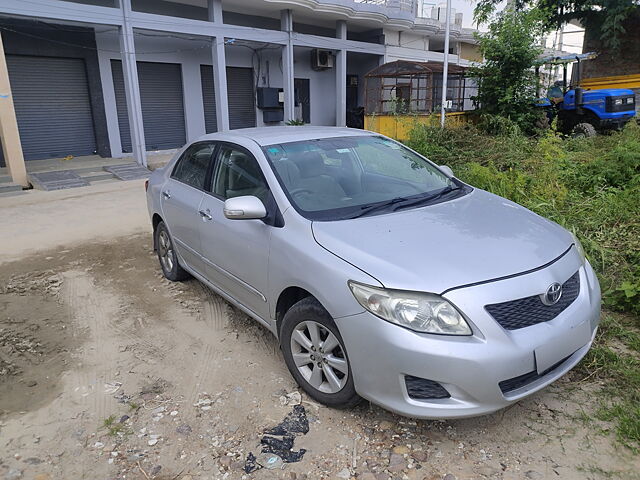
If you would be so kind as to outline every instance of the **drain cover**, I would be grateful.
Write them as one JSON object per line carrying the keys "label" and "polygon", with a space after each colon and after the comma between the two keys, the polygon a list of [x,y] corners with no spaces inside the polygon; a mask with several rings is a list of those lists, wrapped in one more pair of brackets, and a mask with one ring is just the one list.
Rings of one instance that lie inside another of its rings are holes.
{"label": "drain cover", "polygon": [[111,173],[116,177],[121,180],[132,180],[136,179],[147,178],[151,173],[148,169],[139,165],[135,163],[129,163],[125,164],[109,166],[104,167],[104,170]]}
{"label": "drain cover", "polygon": [[89,185],[89,183],[72,170],[64,170],[60,171],[33,173],[29,174],[29,178],[34,187],[39,189],[48,191],[80,187]]}

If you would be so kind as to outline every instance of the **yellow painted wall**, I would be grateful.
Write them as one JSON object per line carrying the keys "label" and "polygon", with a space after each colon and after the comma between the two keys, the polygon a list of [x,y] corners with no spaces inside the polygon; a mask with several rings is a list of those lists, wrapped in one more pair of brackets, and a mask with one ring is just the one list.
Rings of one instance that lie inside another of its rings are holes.
{"label": "yellow painted wall", "polygon": [[[423,124],[431,126],[439,126],[440,122],[440,116],[436,114],[430,115],[365,115],[365,129],[376,132],[401,141],[406,141],[409,137],[409,133],[416,124]],[[446,119],[445,121],[448,126],[459,126],[470,121],[469,115],[465,112],[454,112],[446,114]]]}
{"label": "yellow painted wall", "polygon": [[478,45],[471,44],[467,43],[460,43],[460,56],[461,58],[475,62],[481,62],[483,59],[482,55],[480,52]]}

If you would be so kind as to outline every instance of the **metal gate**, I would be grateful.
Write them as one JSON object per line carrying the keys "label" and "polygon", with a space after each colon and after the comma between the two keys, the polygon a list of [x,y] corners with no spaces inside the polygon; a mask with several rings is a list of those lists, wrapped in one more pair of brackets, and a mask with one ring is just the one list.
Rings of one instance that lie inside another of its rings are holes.
{"label": "metal gate", "polygon": [[[179,64],[167,63],[137,62],[139,84],[146,148],[148,150],[162,150],[182,147],[186,142],[186,137],[181,67]],[[112,59],[111,64],[121,142],[123,152],[131,152],[132,148],[122,65],[121,61]]]}
{"label": "metal gate", "polygon": [[[96,142],[85,63],[83,59],[10,55],[6,57],[20,137],[25,160],[31,160],[64,157],[68,155],[78,156],[95,154],[96,150]],[[4,164],[4,158],[0,147],[0,164]]]}
{"label": "metal gate", "polygon": [[[256,127],[256,118],[253,69],[242,67],[226,67],[230,129]],[[201,65],[201,79],[203,95],[205,122],[206,133],[212,133],[217,131],[216,110],[213,75],[213,69],[211,65]]]}

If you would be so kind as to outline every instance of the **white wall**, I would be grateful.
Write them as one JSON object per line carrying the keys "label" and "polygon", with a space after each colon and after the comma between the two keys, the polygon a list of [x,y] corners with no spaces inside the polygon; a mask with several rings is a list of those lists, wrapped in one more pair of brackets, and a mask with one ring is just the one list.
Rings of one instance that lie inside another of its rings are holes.
{"label": "white wall", "polygon": [[[205,133],[204,115],[200,74],[200,64],[212,64],[211,48],[208,40],[196,41],[160,36],[144,36],[136,35],[135,43],[137,61],[142,61],[168,63],[177,63],[181,65],[183,84],[183,99],[185,111],[185,122],[187,141],[194,140]],[[101,32],[97,28],[96,39],[107,121],[107,125],[112,154],[115,157],[123,157],[119,131],[111,65],[111,59],[121,60],[118,33],[114,31]],[[236,66],[250,66],[250,62],[245,65],[233,65]]]}
{"label": "white wall", "polygon": [[305,48],[294,48],[294,78],[304,78],[310,80],[310,103],[311,125],[336,125],[336,107],[335,103],[336,91],[336,69],[334,68],[322,71],[316,71],[311,68],[311,49]]}
{"label": "white wall", "polygon": [[[208,39],[189,40],[163,36],[145,36],[137,34],[135,42],[137,61],[176,63],[180,64],[182,69],[185,116],[187,141],[192,141],[205,133],[204,113],[200,73],[200,64],[212,65],[211,47]],[[310,80],[310,97],[311,125],[335,125],[335,99],[336,91],[335,68],[323,71],[314,71],[311,67],[310,48],[294,48],[294,64],[295,78],[306,78]],[[104,31],[97,30],[96,39],[106,112],[108,133],[112,153],[114,157],[124,156],[121,145],[111,67],[111,59],[120,60],[119,39],[116,30]],[[231,44],[225,48],[227,67],[253,67],[254,77],[258,86],[283,87],[281,48],[273,46],[262,50],[256,54],[248,47]],[[256,107],[256,126],[266,126],[262,120],[262,111]]]}

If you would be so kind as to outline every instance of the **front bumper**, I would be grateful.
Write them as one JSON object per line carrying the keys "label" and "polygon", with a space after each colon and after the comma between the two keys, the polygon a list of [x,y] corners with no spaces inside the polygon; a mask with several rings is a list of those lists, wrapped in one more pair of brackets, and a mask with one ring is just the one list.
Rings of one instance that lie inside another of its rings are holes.
{"label": "front bumper", "polygon": [[[473,336],[461,337],[420,334],[387,322],[367,312],[335,319],[346,346],[357,392],[370,401],[396,413],[416,418],[459,418],[491,413],[537,391],[561,377],[577,364],[588,351],[595,335],[600,316],[600,289],[596,276],[588,262],[581,266],[578,254],[572,252],[543,270],[505,280],[450,291],[444,295],[466,315],[474,331]],[[556,281],[562,282],[571,276],[579,269],[581,287],[578,298],[553,320],[517,330],[504,330],[484,309],[484,305],[532,295]],[[422,400],[409,397],[405,383],[406,375],[439,382],[451,394],[449,398]],[[499,383],[534,372],[532,379],[522,386],[504,394]],[[536,355],[543,353],[548,357],[538,361],[552,367],[535,375],[537,367]],[[575,333],[580,329],[583,333],[585,342],[576,347]]]}
{"label": "front bumper", "polygon": [[620,117],[612,118],[600,119],[599,123],[598,128],[604,130],[620,130],[632,119],[634,115],[633,113],[629,113],[624,115]]}

